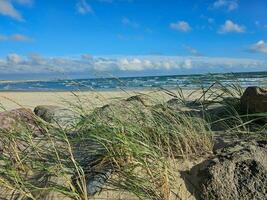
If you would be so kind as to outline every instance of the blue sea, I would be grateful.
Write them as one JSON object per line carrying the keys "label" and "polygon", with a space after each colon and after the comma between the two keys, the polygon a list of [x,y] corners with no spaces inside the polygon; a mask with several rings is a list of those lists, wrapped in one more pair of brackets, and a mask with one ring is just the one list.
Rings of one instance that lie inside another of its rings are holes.
{"label": "blue sea", "polygon": [[244,87],[251,86],[267,86],[267,72],[247,72],[245,73],[212,74],[186,75],[157,76],[135,77],[113,78],[103,78],[85,79],[63,80],[37,81],[22,81],[4,82],[0,82],[0,91],[63,91],[84,90],[82,91],[91,90],[105,90],[128,89],[132,90],[139,89],[148,89],[165,88],[170,89],[174,88],[178,86],[185,89],[191,89],[198,88],[201,86],[207,87],[216,81],[220,81],[224,85],[228,84],[237,83]]}

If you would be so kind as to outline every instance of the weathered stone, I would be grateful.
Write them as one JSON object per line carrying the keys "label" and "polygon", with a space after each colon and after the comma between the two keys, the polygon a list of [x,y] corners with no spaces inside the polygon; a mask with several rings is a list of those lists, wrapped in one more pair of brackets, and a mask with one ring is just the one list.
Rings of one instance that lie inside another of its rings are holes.
{"label": "weathered stone", "polygon": [[155,102],[147,95],[134,95],[136,96],[132,96],[125,100],[128,102],[133,102],[142,103],[145,107],[150,106],[152,106],[156,104],[156,102]]}
{"label": "weathered stone", "polygon": [[34,112],[37,116],[41,118],[45,121],[51,123],[59,124],[61,126],[66,126],[71,124],[77,120],[78,116],[72,111],[68,109],[57,106],[49,105],[40,105],[36,107],[35,106]]}
{"label": "weathered stone", "polygon": [[214,159],[210,160],[204,169],[199,172],[201,186],[199,191],[203,191],[202,199],[217,200],[224,200],[228,199],[235,200],[257,200],[266,199],[267,195],[267,141],[255,141],[253,142],[241,142],[225,148],[223,149],[216,155]]}
{"label": "weathered stone", "polygon": [[23,108],[18,108],[20,109],[16,109],[9,111],[1,112],[0,115],[0,129],[2,129],[4,131],[20,131],[23,129],[27,129],[36,135],[39,135],[42,131],[42,130],[38,124],[38,119],[33,112],[29,109]]}
{"label": "weathered stone", "polygon": [[173,98],[169,100],[166,102],[166,105],[167,107],[179,112],[183,111],[182,110],[182,108],[186,107],[184,106],[183,106],[180,100],[176,98]]}
{"label": "weathered stone", "polygon": [[248,87],[245,91],[241,98],[241,107],[244,113],[262,113],[267,112],[267,90],[257,87]]}
{"label": "weathered stone", "polygon": [[127,98],[129,99],[124,99],[104,106],[100,108],[95,109],[95,110],[88,118],[96,121],[103,122],[108,122],[109,124],[113,124],[117,122],[128,122],[147,123],[151,120],[152,116],[151,110],[149,109],[153,103],[152,101],[149,101],[149,98],[145,96],[141,95],[136,95],[138,96],[134,96]]}
{"label": "weathered stone", "polygon": [[[31,151],[29,147],[34,143],[35,139],[40,136],[41,138],[45,134],[45,130],[40,123],[39,125],[40,120],[30,109],[20,108],[21,109],[16,109],[9,111],[7,111],[0,113],[0,152],[0,156],[5,156],[0,158],[2,161],[7,159],[15,163],[19,154],[23,152],[26,156]],[[35,144],[39,144],[39,140],[38,142]]]}

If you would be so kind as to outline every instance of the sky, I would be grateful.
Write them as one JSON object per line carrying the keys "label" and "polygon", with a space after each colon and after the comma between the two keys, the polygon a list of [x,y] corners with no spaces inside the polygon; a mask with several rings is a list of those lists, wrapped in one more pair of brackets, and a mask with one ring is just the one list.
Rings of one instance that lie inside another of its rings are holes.
{"label": "sky", "polygon": [[229,72],[252,71],[267,71],[267,0],[261,0],[128,0],[0,0],[0,79],[38,79],[71,78],[88,78],[98,76],[139,76]]}

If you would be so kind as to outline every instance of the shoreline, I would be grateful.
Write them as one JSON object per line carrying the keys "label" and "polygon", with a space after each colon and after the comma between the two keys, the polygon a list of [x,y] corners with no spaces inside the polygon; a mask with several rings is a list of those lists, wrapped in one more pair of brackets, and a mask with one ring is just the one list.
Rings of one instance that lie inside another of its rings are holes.
{"label": "shoreline", "polygon": [[[152,97],[158,99],[159,101],[163,100],[167,100],[172,97],[163,92],[165,91],[154,89],[148,90],[135,90],[97,91],[58,91],[60,92],[52,91],[33,91],[35,92],[27,91],[0,91],[0,107],[5,109],[10,110],[22,107],[27,108],[33,109],[39,105],[48,105],[65,106],[69,103],[77,103],[79,102],[88,107],[93,108],[101,106],[108,104],[117,99],[128,98],[128,97],[140,94],[147,94]],[[192,90],[183,90],[185,94],[189,94]],[[177,92],[177,90],[169,90],[173,92]]]}
{"label": "shoreline", "polygon": [[[86,90],[0,90],[0,93],[11,93],[15,92],[24,93],[33,93],[44,92],[51,93],[55,92],[57,93],[74,92],[105,92],[109,92],[132,91],[151,91],[160,90],[160,88],[151,89],[147,88],[142,89],[144,88],[137,89],[133,88],[135,89],[104,89]],[[190,89],[182,89],[185,90],[194,90],[194,88]],[[169,90],[174,90],[173,88]]]}
{"label": "shoreline", "polygon": [[[119,88],[110,88],[104,89],[100,88],[96,89],[79,89],[67,90],[62,89],[50,90],[51,89],[43,90],[21,90],[1,90],[0,88],[0,93],[9,92],[108,92],[133,91],[154,91],[169,90],[171,91],[176,90],[178,89],[178,85],[177,87],[138,87]],[[180,87],[183,91],[194,90],[196,90],[200,88],[198,87]]]}

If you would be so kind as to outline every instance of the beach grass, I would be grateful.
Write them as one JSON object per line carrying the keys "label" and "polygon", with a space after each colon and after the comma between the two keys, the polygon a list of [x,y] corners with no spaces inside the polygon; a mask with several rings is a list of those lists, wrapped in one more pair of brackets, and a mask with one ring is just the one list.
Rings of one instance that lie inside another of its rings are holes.
{"label": "beach grass", "polygon": [[[214,127],[220,127],[225,133],[236,134],[260,134],[266,130],[266,126],[258,126],[255,119],[246,114],[240,112],[240,98],[244,89],[238,85],[221,85],[218,81],[208,87],[201,87],[196,91],[200,92],[199,98],[188,100],[195,91],[186,96],[179,87],[176,92],[165,90],[163,91],[178,101],[181,106],[199,108],[198,114],[181,110],[177,111],[164,102],[146,96],[152,104],[148,105],[138,96],[99,108],[89,113],[87,108],[83,107],[82,102],[77,95],[77,104],[67,104],[79,114],[78,122],[67,128],[56,123],[50,124],[35,116],[34,119],[40,131],[39,135],[24,122],[20,122],[20,129],[1,129],[0,182],[1,195],[5,199],[41,199],[48,195],[56,199],[64,198],[75,199],[91,199],[87,182],[89,177],[102,171],[108,171],[105,184],[101,191],[115,191],[126,192],[139,199],[163,200],[176,199],[183,199],[177,180],[177,165],[184,160],[190,160],[211,155],[213,146]],[[258,114],[259,119],[267,116]]]}

